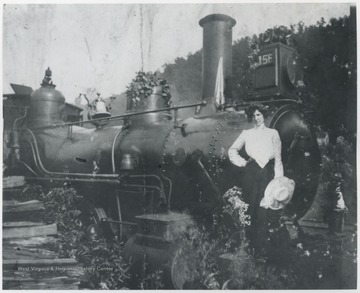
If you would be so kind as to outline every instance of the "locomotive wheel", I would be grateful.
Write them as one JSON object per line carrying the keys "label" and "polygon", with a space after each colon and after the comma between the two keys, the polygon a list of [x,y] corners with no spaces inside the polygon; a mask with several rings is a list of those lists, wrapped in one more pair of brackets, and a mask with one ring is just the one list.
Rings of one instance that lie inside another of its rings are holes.
{"label": "locomotive wheel", "polygon": [[103,220],[108,218],[106,213],[104,209],[99,207],[95,208],[96,207],[90,207],[86,209],[84,218],[84,223],[86,226],[86,231],[87,237],[92,239],[105,237],[106,238],[110,238],[114,236],[115,235],[114,228],[111,224],[107,223]]}

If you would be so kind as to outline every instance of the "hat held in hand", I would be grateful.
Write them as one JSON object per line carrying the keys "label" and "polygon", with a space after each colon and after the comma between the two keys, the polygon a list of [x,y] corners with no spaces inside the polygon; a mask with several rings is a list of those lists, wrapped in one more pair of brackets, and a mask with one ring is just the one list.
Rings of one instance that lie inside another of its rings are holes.
{"label": "hat held in hand", "polygon": [[283,208],[289,203],[292,198],[294,191],[295,187],[295,183],[293,180],[286,177],[279,177],[272,180],[268,185],[265,190],[264,196],[260,203],[260,206],[266,209],[269,208],[273,210],[278,210]]}

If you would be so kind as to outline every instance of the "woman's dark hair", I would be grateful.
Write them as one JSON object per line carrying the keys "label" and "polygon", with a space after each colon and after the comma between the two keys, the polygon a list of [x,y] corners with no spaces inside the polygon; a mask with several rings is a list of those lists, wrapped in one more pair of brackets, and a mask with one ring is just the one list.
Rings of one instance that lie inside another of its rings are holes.
{"label": "woman's dark hair", "polygon": [[261,104],[252,104],[248,106],[249,107],[245,109],[245,113],[247,117],[249,122],[253,121],[254,113],[257,109],[264,117],[265,118],[267,118],[268,111],[266,106],[265,106]]}

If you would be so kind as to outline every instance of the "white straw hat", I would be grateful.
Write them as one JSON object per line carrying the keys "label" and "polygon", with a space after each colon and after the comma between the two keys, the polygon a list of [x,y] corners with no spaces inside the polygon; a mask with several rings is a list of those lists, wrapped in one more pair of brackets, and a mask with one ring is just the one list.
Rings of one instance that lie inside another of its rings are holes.
{"label": "white straw hat", "polygon": [[286,177],[279,177],[272,180],[268,185],[265,190],[264,196],[260,203],[260,206],[266,209],[269,208],[273,210],[278,210],[283,208],[289,203],[292,198],[294,191],[295,187],[295,183],[293,180]]}

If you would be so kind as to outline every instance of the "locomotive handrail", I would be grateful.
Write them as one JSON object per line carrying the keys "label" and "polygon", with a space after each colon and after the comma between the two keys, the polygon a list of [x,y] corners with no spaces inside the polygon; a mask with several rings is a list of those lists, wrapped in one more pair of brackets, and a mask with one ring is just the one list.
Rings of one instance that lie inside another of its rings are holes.
{"label": "locomotive handrail", "polygon": [[99,179],[93,178],[74,178],[62,177],[64,178],[56,177],[25,177],[26,180],[33,181],[59,181],[64,182],[62,181],[71,182],[81,182],[96,183],[100,183],[113,184],[117,185],[120,184],[120,180],[112,179],[105,179],[97,178]]}
{"label": "locomotive handrail", "polygon": [[108,120],[110,120],[110,121],[123,119],[129,117],[148,114],[153,113],[169,111],[200,106],[205,106],[207,102],[203,101],[199,103],[197,103],[179,106],[175,106],[171,107],[158,109],[139,112],[129,113],[124,114],[111,117],[107,117],[88,120],[84,121],[68,122],[60,124],[50,125],[39,127],[31,128],[34,129],[48,129],[61,127],[78,125]]}
{"label": "locomotive handrail", "polygon": [[159,193],[160,198],[163,198],[166,202],[166,198],[161,189],[161,188],[158,187],[153,185],[148,185],[142,184],[144,185],[138,184],[125,184],[127,183],[121,185],[124,187],[137,188],[150,189],[154,189],[158,191]]}
{"label": "locomotive handrail", "polygon": [[116,141],[119,135],[124,131],[126,127],[125,126],[121,128],[120,131],[118,131],[113,140],[111,151],[111,155],[112,169],[113,174],[117,173],[116,172],[115,165],[115,147]]}
{"label": "locomotive handrail", "polygon": [[[291,99],[278,99],[276,100],[254,100],[238,103],[226,105],[221,108],[222,110],[226,110],[226,109],[231,108],[245,107],[255,102],[258,103],[272,103],[287,102],[291,102],[295,104],[300,105],[307,108],[311,108],[310,107],[302,103],[302,102]],[[216,113],[206,116],[193,116],[193,118],[198,119],[203,119],[216,116],[219,115],[220,117],[223,113],[224,115],[224,111],[220,111]],[[228,113],[227,111],[225,112]]]}
{"label": "locomotive handrail", "polygon": [[287,102],[291,102],[305,106],[302,102],[296,100],[290,99],[279,99],[275,100],[263,100],[257,101],[259,100],[254,100],[238,103],[233,104],[224,106],[223,108],[225,109],[235,107],[233,108],[244,106],[246,106],[250,104],[255,102],[258,103],[272,103]]}
{"label": "locomotive handrail", "polygon": [[171,202],[172,188],[172,183],[171,179],[163,175],[160,176],[169,182],[169,192],[167,202],[168,209],[170,210],[171,206]]}
{"label": "locomotive handrail", "polygon": [[143,174],[139,175],[128,175],[128,178],[154,178],[159,181],[159,183],[160,187],[159,187],[161,190],[161,194],[163,195],[162,197],[166,200],[165,192],[164,188],[163,183],[160,177],[154,174]]}

